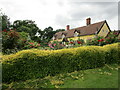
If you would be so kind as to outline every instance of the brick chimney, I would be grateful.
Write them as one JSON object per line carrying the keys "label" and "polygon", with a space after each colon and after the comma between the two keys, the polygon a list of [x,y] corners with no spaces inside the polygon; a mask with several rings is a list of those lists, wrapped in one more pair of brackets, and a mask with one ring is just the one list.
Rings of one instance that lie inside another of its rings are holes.
{"label": "brick chimney", "polygon": [[68,24],[66,27],[66,30],[69,30],[70,28],[70,26]]}
{"label": "brick chimney", "polygon": [[91,18],[87,18],[86,21],[86,25],[90,25],[91,23]]}

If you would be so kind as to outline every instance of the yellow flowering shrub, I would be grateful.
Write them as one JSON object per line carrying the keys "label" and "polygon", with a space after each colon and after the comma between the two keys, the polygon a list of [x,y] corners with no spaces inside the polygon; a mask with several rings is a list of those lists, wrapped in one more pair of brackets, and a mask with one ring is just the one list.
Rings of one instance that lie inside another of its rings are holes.
{"label": "yellow flowering shrub", "polygon": [[2,66],[3,72],[2,70],[3,76],[2,74],[3,82],[4,82],[11,83],[9,82],[15,81],[26,80],[34,78],[41,78],[50,75],[55,75],[61,73],[67,73],[79,70],[86,69],[94,68],[103,66],[107,63],[116,63],[120,61],[118,53],[120,52],[120,50],[118,50],[119,43],[114,43],[116,44],[112,44],[104,46],[84,46],[76,48],[65,49],[57,50],[40,50],[36,49],[24,50],[19,52],[15,54],[8,55],[4,55],[2,58]]}

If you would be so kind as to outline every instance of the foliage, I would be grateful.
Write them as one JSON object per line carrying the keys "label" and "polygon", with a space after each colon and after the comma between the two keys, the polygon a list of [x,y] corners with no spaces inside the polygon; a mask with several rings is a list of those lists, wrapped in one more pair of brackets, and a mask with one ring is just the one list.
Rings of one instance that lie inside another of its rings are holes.
{"label": "foliage", "polygon": [[57,29],[55,32],[65,31],[65,29]]}
{"label": "foliage", "polygon": [[117,36],[119,35],[115,34],[117,33],[111,32],[110,33],[106,38],[106,43],[109,44],[118,42],[118,40]]}
{"label": "foliage", "polygon": [[14,22],[12,26],[12,28],[19,32],[25,31],[23,32],[29,33],[29,34],[32,38],[36,33],[36,32],[40,30],[35,23],[35,21],[29,20],[18,20],[14,21]]}
{"label": "foliage", "polygon": [[23,49],[23,48],[26,44],[27,41],[31,39],[27,36],[29,36],[29,34],[25,32],[17,32],[14,30],[6,31],[8,30],[3,30],[2,35],[2,50],[4,54],[9,54],[14,53],[22,49]]}
{"label": "foliage", "polygon": [[11,24],[10,23],[10,17],[9,19],[7,15],[2,15],[2,30],[9,30]]}
{"label": "foliage", "polygon": [[26,45],[22,48],[24,49],[27,49],[36,48],[40,47],[40,44],[31,40],[27,42],[26,41]]}
{"label": "foliage", "polygon": [[53,42],[48,44],[49,47],[54,50],[60,49],[64,48],[64,44],[63,46],[62,42],[57,41],[53,41]]}
{"label": "foliage", "polygon": [[50,26],[46,28],[42,31],[41,32],[41,38],[40,36],[41,40],[41,44],[46,46],[46,43],[50,43],[49,42],[53,36],[53,35],[57,32],[52,30],[54,29]]}
{"label": "foliage", "polygon": [[15,49],[6,49],[2,50],[2,54],[13,54],[18,52],[19,51],[18,48],[13,48]]}
{"label": "foliage", "polygon": [[105,44],[104,39],[104,37],[98,36],[94,37],[96,38],[88,39],[86,43],[88,45],[97,45],[101,46]]}
{"label": "foliage", "polygon": [[40,37],[34,36],[30,38],[36,42],[41,43],[42,41]]}
{"label": "foliage", "polygon": [[15,88],[13,89],[22,88],[32,88],[30,89],[37,88],[94,88],[92,87],[97,88],[117,88],[118,86],[118,66],[117,64],[113,64],[111,65],[106,65],[103,67],[92,69],[76,71],[69,73],[60,74],[53,76],[48,76],[44,78],[32,79],[24,81],[18,82],[13,82],[9,84],[3,83],[2,84],[3,89],[12,88],[12,89]]}
{"label": "foliage", "polygon": [[4,30],[2,33],[2,43],[3,51],[6,49],[14,49],[16,47],[18,39],[19,39],[19,33],[13,30],[8,31]]}
{"label": "foliage", "polygon": [[116,61],[119,65],[120,63],[120,59],[119,55],[120,51],[119,46],[120,43],[117,44],[119,45],[113,44],[112,45],[110,44],[103,46],[103,48],[105,51],[105,61],[106,59],[105,63],[111,64],[112,63],[116,63]]}
{"label": "foliage", "polygon": [[40,39],[41,39],[41,43],[43,46],[47,46],[46,42],[47,43],[49,43],[55,33],[61,31],[65,31],[65,29],[61,29],[53,30],[54,29],[50,26],[46,28],[42,31],[38,33],[40,33],[41,34]]}
{"label": "foliage", "polygon": [[86,44],[88,45],[92,45],[103,46],[103,45],[115,43],[119,41],[116,33],[112,32],[110,32],[107,37],[103,38],[105,37],[100,36],[96,36],[96,37],[92,39],[88,39]]}
{"label": "foliage", "polygon": [[19,35],[20,37],[17,43],[17,48],[19,49],[23,49],[23,48],[26,44],[27,41],[30,40],[29,34],[25,32],[21,31],[23,32],[19,32]]}
{"label": "foliage", "polygon": [[44,31],[44,39],[51,39],[55,33],[53,32],[53,28],[51,27],[47,27],[49,28],[45,28]]}
{"label": "foliage", "polygon": [[82,44],[85,43],[83,39],[78,38],[77,42],[78,44]]}
{"label": "foliage", "polygon": [[[2,66],[3,72],[2,70],[3,76],[3,80],[1,81],[9,83],[13,81],[26,80],[36,78],[41,78],[50,75],[55,75],[61,73],[68,72],[72,72],[76,70],[80,70],[94,68],[103,66],[107,63],[111,62],[115,63],[120,62],[117,60],[120,60],[119,56],[118,56],[114,54],[120,53],[118,46],[119,43],[114,43],[116,44],[107,45],[103,47],[97,46],[90,46],[67,49],[55,50],[40,50],[34,49],[28,50],[24,50],[12,55],[6,55],[2,57]],[[113,51],[114,49],[114,53]]]}
{"label": "foliage", "polygon": [[79,47],[83,45],[85,43],[83,39],[78,38],[77,40],[70,39],[69,42],[65,43],[67,45],[65,46],[69,48],[72,47]]}

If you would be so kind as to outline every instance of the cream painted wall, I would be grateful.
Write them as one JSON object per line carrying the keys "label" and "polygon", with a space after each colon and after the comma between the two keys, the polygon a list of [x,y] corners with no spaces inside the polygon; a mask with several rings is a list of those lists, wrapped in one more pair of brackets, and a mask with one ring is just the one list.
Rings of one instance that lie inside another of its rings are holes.
{"label": "cream painted wall", "polygon": [[[106,23],[105,22],[99,33],[98,32],[98,36],[101,36],[106,37],[107,35],[110,31]],[[68,38],[68,40],[73,39],[74,40],[78,40],[78,38],[83,39],[84,39],[85,43],[88,39],[91,39],[95,37],[95,35],[85,35],[87,36],[82,36],[76,37]],[[62,41],[62,39],[57,39],[59,40],[55,40],[58,41]]]}
{"label": "cream painted wall", "polygon": [[[68,40],[73,39],[74,40],[78,40],[78,38],[83,39],[84,39],[85,43],[87,41],[85,40],[91,39],[95,37],[95,35],[85,35],[87,36],[82,36],[76,37],[68,38]],[[56,41],[62,41],[62,39],[57,39],[59,40],[53,40]]]}
{"label": "cream painted wall", "polygon": [[106,37],[107,35],[110,31],[106,23],[105,22],[99,33],[98,32],[98,36],[101,36]]}
{"label": "cream painted wall", "polygon": [[78,38],[83,39],[84,39],[85,43],[87,41],[85,40],[91,39],[95,37],[95,35],[85,35],[87,36],[82,36],[70,38],[67,40],[73,39],[74,40],[78,40]]}

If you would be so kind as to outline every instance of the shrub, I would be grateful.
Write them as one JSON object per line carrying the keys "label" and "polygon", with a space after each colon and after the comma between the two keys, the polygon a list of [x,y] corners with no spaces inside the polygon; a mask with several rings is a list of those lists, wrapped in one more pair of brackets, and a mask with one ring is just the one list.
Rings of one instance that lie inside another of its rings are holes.
{"label": "shrub", "polygon": [[23,49],[27,49],[36,48],[40,47],[40,44],[31,40],[27,42],[26,42],[23,48]]}
{"label": "shrub", "polygon": [[19,49],[23,49],[23,48],[26,44],[27,41],[30,40],[30,37],[28,33],[24,32],[19,32],[20,37],[17,43],[17,48]]}
{"label": "shrub", "polygon": [[[2,52],[5,54],[7,54],[11,52],[12,50],[13,52],[13,49],[17,48],[17,43],[19,39],[19,33],[13,30],[8,31],[4,30],[2,33]],[[8,51],[10,52],[7,52]]]}
{"label": "shrub", "polygon": [[53,42],[48,44],[49,47],[54,50],[60,49],[64,48],[64,44],[63,46],[62,42],[54,41]]}
{"label": "shrub", "polygon": [[15,49],[4,49],[6,50],[2,51],[2,54],[11,54],[15,53],[19,51],[17,48],[13,48]]}
{"label": "shrub", "polygon": [[28,50],[24,50],[17,53],[16,54],[8,55],[3,56],[2,61],[2,66],[3,72],[2,70],[3,76],[3,82],[5,82],[9,83],[13,81],[24,80],[26,80],[34,78],[41,78],[50,75],[54,75],[59,73],[70,72],[77,70],[79,70],[93,68],[104,66],[107,63],[115,63],[120,62],[116,60],[120,60],[118,56],[114,54],[120,53],[119,52],[119,50],[117,48],[119,43],[117,43],[115,44],[107,45],[102,47],[98,46],[86,46],[75,48],[66,49],[56,50],[40,50],[34,49]]}
{"label": "shrub", "polygon": [[106,39],[105,40],[107,44],[109,44],[118,42],[118,38],[116,34],[112,32],[106,37]]}
{"label": "shrub", "polygon": [[89,45],[94,45],[101,46],[105,45],[105,38],[100,36],[96,36],[95,38],[89,39],[87,40],[86,44]]}
{"label": "shrub", "polygon": [[89,45],[93,45],[102,46],[107,44],[111,44],[114,43],[119,42],[119,39],[117,33],[111,32],[105,37],[105,38],[100,36],[96,36],[95,38],[87,40],[87,43],[85,44]]}
{"label": "shrub", "polygon": [[15,30],[11,30],[9,31],[3,30],[2,35],[2,50],[3,54],[9,54],[17,52],[19,50],[23,49],[23,48],[26,44],[26,42],[30,39],[28,38],[29,34],[25,32],[16,32]]}
{"label": "shrub", "polygon": [[77,42],[78,44],[82,44],[85,43],[83,39],[78,38]]}
{"label": "shrub", "polygon": [[9,30],[11,31],[3,31],[2,34],[2,44],[3,50],[6,49],[14,49],[16,46],[17,42],[19,38],[19,33],[13,30]]}
{"label": "shrub", "polygon": [[111,64],[112,63],[116,63],[116,62],[120,63],[120,59],[119,55],[120,51],[119,47],[119,43],[115,43],[117,44],[111,44],[113,45],[110,44],[103,46],[103,48],[105,51],[105,63]]}

